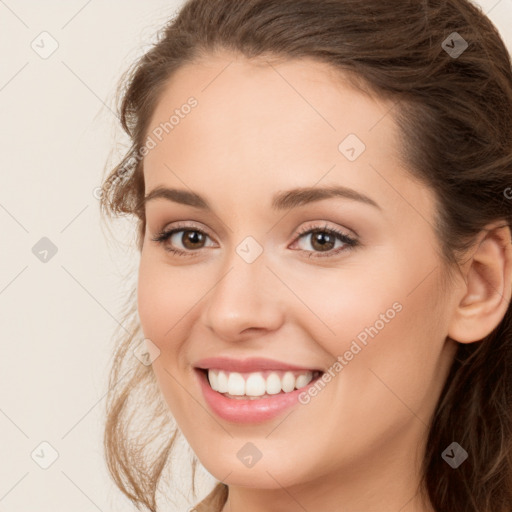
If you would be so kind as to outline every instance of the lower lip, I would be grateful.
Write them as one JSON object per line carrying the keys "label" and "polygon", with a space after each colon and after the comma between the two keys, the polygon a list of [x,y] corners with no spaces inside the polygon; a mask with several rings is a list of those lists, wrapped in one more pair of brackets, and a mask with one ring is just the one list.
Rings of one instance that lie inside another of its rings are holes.
{"label": "lower lip", "polygon": [[256,399],[231,399],[212,389],[204,372],[196,369],[202,391],[206,402],[213,412],[220,417],[225,420],[236,423],[257,423],[269,420],[275,418],[285,410],[299,403],[298,396],[316,383],[319,378],[313,380],[305,387],[286,393],[280,393],[271,397]]}

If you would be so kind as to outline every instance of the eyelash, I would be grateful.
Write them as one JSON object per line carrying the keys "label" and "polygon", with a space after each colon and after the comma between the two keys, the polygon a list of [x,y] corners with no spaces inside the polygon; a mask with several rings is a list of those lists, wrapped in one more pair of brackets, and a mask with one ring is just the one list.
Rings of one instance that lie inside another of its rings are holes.
{"label": "eyelash", "polygon": [[[295,233],[294,243],[307,234],[312,234],[316,232],[327,233],[344,243],[345,245],[335,250],[326,251],[325,254],[320,251],[314,251],[298,250],[301,252],[309,253],[309,257],[333,257],[344,251],[348,251],[359,245],[359,241],[336,229],[326,226],[316,226],[304,228]],[[185,251],[165,246],[165,242],[176,233],[184,231],[188,231],[200,233],[210,238],[208,234],[202,230],[190,225],[179,225],[167,231],[163,230],[150,240],[162,245],[166,251],[179,256],[189,257],[198,252],[193,250]]]}

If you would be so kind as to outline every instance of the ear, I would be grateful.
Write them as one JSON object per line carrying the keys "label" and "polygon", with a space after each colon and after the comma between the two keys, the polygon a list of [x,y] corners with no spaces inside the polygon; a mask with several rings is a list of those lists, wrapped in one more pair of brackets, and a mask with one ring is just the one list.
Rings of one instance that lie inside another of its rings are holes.
{"label": "ear", "polygon": [[464,265],[463,273],[465,284],[462,288],[462,297],[460,298],[450,322],[448,336],[454,340],[463,343],[469,343],[481,340],[493,331],[499,324],[505,315],[510,303],[512,284],[512,248],[510,228],[502,223],[495,223],[486,227],[479,236],[476,246],[471,252],[471,257]]}

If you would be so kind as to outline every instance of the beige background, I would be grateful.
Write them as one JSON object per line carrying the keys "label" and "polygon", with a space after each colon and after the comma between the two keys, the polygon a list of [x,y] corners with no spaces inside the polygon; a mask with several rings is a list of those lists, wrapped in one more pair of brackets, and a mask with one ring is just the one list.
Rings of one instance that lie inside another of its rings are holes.
{"label": "beige background", "polygon": [[[178,0],[45,1],[0,0],[0,138],[1,142],[0,163],[0,314],[3,335],[0,371],[0,511],[77,512],[135,510],[111,483],[104,464],[102,448],[102,419],[112,333],[118,323],[123,297],[137,276],[134,270],[132,283],[122,284],[123,275],[137,265],[137,254],[128,248],[133,236],[120,225],[117,237],[125,246],[109,243],[99,221],[98,202],[94,194],[118,132],[113,114],[115,86],[120,75],[154,37],[154,33],[181,4]],[[512,50],[512,0],[487,0],[480,2]],[[44,244],[36,250],[43,263],[31,250],[44,236],[58,249],[54,256]],[[190,499],[186,492],[175,509],[170,502],[165,510],[186,510]],[[59,456],[46,470],[39,465],[50,462],[51,448],[41,442],[48,442]],[[203,472],[203,491],[214,481]],[[59,45],[54,53],[44,58],[54,45]]]}

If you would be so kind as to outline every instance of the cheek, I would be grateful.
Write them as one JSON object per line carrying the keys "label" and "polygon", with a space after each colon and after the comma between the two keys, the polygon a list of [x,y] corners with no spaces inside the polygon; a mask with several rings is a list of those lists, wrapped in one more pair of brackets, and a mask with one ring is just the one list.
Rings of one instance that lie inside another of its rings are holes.
{"label": "cheek", "polygon": [[358,337],[364,341],[365,337],[365,329],[376,324],[380,330],[396,317],[404,296],[405,283],[393,278],[382,265],[377,268],[374,263],[373,268],[348,262],[339,268],[315,269],[308,272],[301,269],[288,270],[282,269],[283,280],[291,287],[298,300],[290,300],[289,304],[295,311],[294,320],[299,322],[303,330],[312,334],[314,340],[325,347],[333,355],[342,353],[349,348],[351,340]]}
{"label": "cheek", "polygon": [[140,261],[137,292],[138,310],[141,326],[145,337],[150,339],[163,351],[165,342],[175,336],[185,322],[178,321],[188,314],[193,303],[193,288],[190,284],[190,279],[185,279],[178,269],[172,269],[153,258],[143,254]]}
{"label": "cheek", "polygon": [[153,361],[152,368],[159,387],[173,417],[182,425],[187,425],[192,414],[190,410],[190,401],[187,394],[183,394],[183,389],[179,382],[184,376],[177,378],[181,371],[182,341],[186,339],[190,330],[190,317],[193,313],[192,307],[197,301],[194,297],[194,287],[179,269],[167,266],[150,254],[143,254],[140,261],[137,292],[138,312],[144,337],[150,339],[160,350],[159,356]]}
{"label": "cheek", "polygon": [[[324,430],[328,439],[333,432],[339,437],[325,445],[325,457],[334,450],[353,454],[365,452],[370,444],[391,438],[411,421],[421,428],[420,418],[425,424],[444,379],[444,366],[440,361],[443,345],[443,320],[437,317],[441,307],[437,302],[437,290],[433,274],[432,281],[426,280],[411,293],[418,282],[412,269],[410,273],[380,274],[381,282],[376,275],[360,274],[358,284],[346,275],[338,292],[330,284],[330,292],[323,296],[309,293],[308,305],[315,313],[304,314],[300,320],[302,329],[314,334],[316,343],[332,356],[331,369],[333,377],[318,398],[313,397],[305,409],[309,415],[304,421],[305,429],[311,438],[317,437],[319,428]],[[305,281],[297,293],[312,289],[313,283]],[[316,279],[314,284],[318,290],[329,283]],[[310,421],[311,416],[322,417],[322,426]],[[330,414],[326,417],[323,411],[327,399],[330,404]],[[351,439],[351,448],[344,446],[345,439]],[[316,315],[326,323],[322,325]]]}
{"label": "cheek", "polygon": [[285,278],[286,282],[292,284],[295,294],[305,302],[300,308],[301,314],[295,314],[294,319],[299,322],[303,331],[311,333],[316,343],[335,360],[339,356],[344,356],[351,368],[351,375],[361,371],[361,378],[368,378],[368,368],[374,365],[383,365],[386,369],[386,374],[394,370],[398,378],[402,372],[404,378],[415,380],[430,378],[423,372],[431,372],[442,349],[444,339],[445,319],[438,286],[439,277],[435,261],[415,259],[416,266],[396,253],[380,254],[381,258],[373,258],[373,265],[348,265],[338,272],[328,268],[328,272],[302,273],[300,280],[289,271]]}

